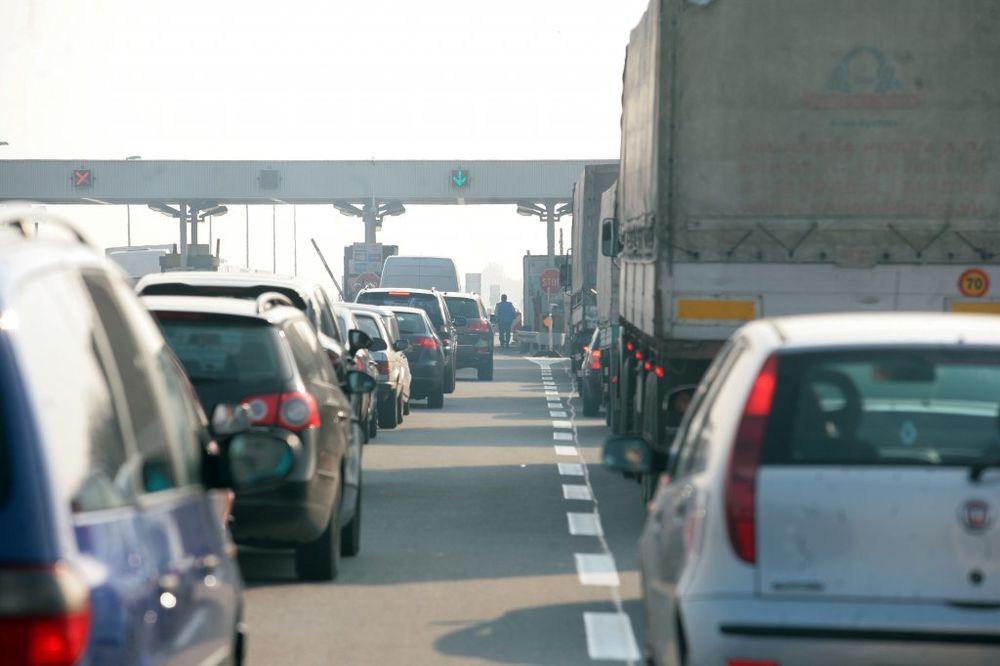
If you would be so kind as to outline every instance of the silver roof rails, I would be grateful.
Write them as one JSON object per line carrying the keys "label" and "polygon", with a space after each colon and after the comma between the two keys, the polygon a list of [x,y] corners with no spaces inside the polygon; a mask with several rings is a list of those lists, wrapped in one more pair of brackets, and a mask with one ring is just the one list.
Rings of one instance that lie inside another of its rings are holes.
{"label": "silver roof rails", "polygon": [[0,224],[16,231],[23,237],[27,239],[35,237],[36,233],[32,229],[33,225],[36,229],[41,224],[57,227],[67,232],[78,242],[89,247],[95,247],[85,235],[72,223],[62,218],[48,214],[40,214],[29,209],[19,211],[8,218],[0,220]]}
{"label": "silver roof rails", "polygon": [[291,299],[287,296],[278,292],[265,292],[259,295],[256,299],[257,310],[259,314],[276,307],[283,307],[281,306],[295,307]]}

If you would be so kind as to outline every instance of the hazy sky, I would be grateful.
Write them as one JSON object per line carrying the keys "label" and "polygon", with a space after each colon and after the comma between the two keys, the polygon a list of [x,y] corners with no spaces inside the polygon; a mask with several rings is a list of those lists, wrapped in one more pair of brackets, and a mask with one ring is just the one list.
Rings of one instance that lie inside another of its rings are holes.
{"label": "hazy sky", "polygon": [[[0,112],[0,158],[122,158],[136,153],[146,159],[602,159],[618,157],[622,65],[628,34],[645,8],[646,0],[511,0],[501,3],[393,0],[248,2],[244,0],[0,0],[0,79],[4,94]],[[545,252],[545,227],[536,219],[516,216],[513,207],[410,207],[404,216],[387,219],[379,241],[400,245],[401,253],[453,255],[462,271],[476,271],[489,262],[500,262],[511,276],[519,276],[522,254]],[[340,270],[342,245],[363,240],[362,224],[325,207],[298,207],[299,272],[319,277],[323,272],[307,241],[314,235]],[[62,209],[82,222],[92,237],[105,246],[125,244],[125,209],[118,207],[74,207]],[[155,212],[132,207],[133,244],[176,242],[176,224]],[[231,263],[244,264],[244,211],[241,207],[214,222],[223,257]],[[251,208],[251,267],[271,268],[270,207]],[[291,208],[278,207],[278,271],[292,271]]]}

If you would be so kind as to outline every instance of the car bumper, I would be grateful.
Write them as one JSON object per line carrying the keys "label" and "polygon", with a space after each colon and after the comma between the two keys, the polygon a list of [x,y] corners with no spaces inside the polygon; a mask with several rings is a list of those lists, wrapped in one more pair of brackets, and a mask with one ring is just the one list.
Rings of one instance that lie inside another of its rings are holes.
{"label": "car bumper", "polygon": [[411,376],[411,391],[414,396],[424,396],[432,390],[442,387],[444,382],[445,365],[442,359],[433,361],[411,362],[410,368]]}
{"label": "car bumper", "polygon": [[472,345],[459,345],[456,356],[457,362],[457,366],[461,368],[468,367],[478,367],[492,358],[493,352],[493,347],[484,343]]}
{"label": "car bumper", "polygon": [[967,608],[931,603],[874,603],[767,600],[742,597],[681,601],[681,615],[687,643],[689,664],[725,663],[732,659],[774,661],[784,666],[806,665],[811,666],[892,666],[977,665],[1000,663],[1000,609]]}

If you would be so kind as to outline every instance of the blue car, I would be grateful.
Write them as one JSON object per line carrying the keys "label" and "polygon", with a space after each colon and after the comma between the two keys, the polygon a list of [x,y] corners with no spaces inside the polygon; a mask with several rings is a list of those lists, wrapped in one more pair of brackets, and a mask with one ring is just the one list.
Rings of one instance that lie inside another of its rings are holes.
{"label": "blue car", "polygon": [[39,216],[33,212],[30,224],[20,224],[16,214],[0,220],[0,662],[13,665],[238,664],[243,654],[242,582],[224,522],[231,488],[269,483],[267,464],[275,454],[246,445],[241,432],[250,425],[246,408],[220,404],[209,426],[190,385],[159,332],[116,268],[63,223],[47,219],[38,238],[31,229]]}

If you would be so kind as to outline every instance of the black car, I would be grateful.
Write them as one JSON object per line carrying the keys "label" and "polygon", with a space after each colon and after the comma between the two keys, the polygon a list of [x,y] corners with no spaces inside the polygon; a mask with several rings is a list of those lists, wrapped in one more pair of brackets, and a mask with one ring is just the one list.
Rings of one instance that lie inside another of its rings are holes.
{"label": "black car", "polygon": [[[351,556],[359,552],[361,512],[361,443],[364,437],[350,432],[361,428],[311,323],[284,295],[268,292],[254,300],[196,297],[145,297],[143,302],[159,322],[167,340],[185,368],[203,404],[210,410],[222,402],[247,404],[253,426],[247,446],[269,447],[276,452],[275,466],[289,469],[283,483],[270,489],[236,495],[233,531],[236,542],[265,547],[295,547],[296,573],[304,580],[330,580],[337,576],[340,554]],[[346,380],[350,392],[372,391],[374,383],[367,374],[349,370]]]}
{"label": "black car", "polygon": [[396,315],[401,337],[409,342],[405,352],[409,364],[411,379],[411,396],[416,399],[426,398],[428,407],[436,409],[443,407],[446,366],[443,344],[425,311],[419,308],[399,307],[388,308]]}
{"label": "black car", "polygon": [[436,332],[442,343],[446,366],[444,380],[444,394],[452,393],[455,389],[455,375],[457,367],[457,356],[458,342],[456,326],[465,324],[464,318],[453,318],[442,293],[435,290],[374,288],[361,291],[356,298],[356,302],[373,305],[415,307],[424,310],[432,323]]}
{"label": "black car", "polygon": [[[449,311],[455,319],[458,339],[457,360],[457,368],[476,368],[478,380],[487,381],[493,380],[494,360],[494,339],[495,333],[486,309],[478,295],[469,293],[446,293],[445,298]],[[465,322],[460,325],[458,321]]]}

